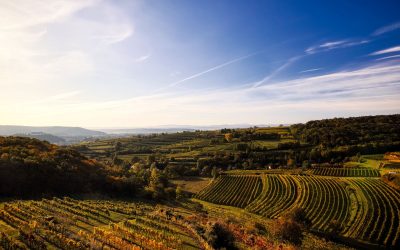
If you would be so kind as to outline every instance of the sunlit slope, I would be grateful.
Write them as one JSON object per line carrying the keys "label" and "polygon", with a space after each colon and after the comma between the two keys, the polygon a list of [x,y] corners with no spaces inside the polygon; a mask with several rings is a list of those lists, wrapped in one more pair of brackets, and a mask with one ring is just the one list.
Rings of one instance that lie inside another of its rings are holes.
{"label": "sunlit slope", "polygon": [[188,226],[183,217],[177,216],[172,212],[168,214],[161,214],[154,206],[138,202],[82,200],[64,199],[55,198],[51,199],[44,199],[40,201],[23,201],[0,203],[0,249],[128,249],[132,250],[141,249],[156,249],[160,250],[179,249],[200,249],[205,248],[198,242],[198,235]]}
{"label": "sunlit slope", "polygon": [[[378,178],[365,177],[351,178],[342,178],[334,177],[267,174],[262,176],[250,175],[223,175],[219,177],[210,185],[197,195],[197,198],[219,204],[241,207],[251,212],[270,218],[277,218],[297,207],[303,208],[311,222],[311,229],[322,232],[331,232],[335,226],[342,236],[387,246],[399,246],[400,230],[399,222],[400,204],[400,192]],[[262,191],[253,191],[259,189],[260,181],[262,182]],[[253,181],[243,182],[247,179]]]}
{"label": "sunlit slope", "polygon": [[234,206],[242,208],[246,207],[250,203],[260,195],[262,187],[261,177],[257,176],[245,175],[244,176],[240,175],[235,176],[233,175],[227,175],[219,178],[211,185],[201,191],[198,195],[201,199],[218,204]]}

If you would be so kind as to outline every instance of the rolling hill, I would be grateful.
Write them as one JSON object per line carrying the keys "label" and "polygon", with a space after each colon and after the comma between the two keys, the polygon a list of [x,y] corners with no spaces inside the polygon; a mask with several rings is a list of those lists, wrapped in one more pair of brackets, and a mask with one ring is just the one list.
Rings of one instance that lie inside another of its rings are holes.
{"label": "rolling hill", "polygon": [[41,127],[37,126],[27,126],[5,125],[0,125],[0,135],[7,136],[18,134],[28,134],[38,132],[49,134],[56,136],[63,137],[81,137],[104,136],[107,134],[99,131],[91,130],[79,127],[74,127],[52,126],[45,126]]}

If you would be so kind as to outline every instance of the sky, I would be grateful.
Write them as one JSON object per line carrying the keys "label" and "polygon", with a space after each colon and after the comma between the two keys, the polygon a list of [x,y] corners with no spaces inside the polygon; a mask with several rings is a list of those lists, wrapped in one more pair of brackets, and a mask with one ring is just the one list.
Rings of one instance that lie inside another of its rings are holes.
{"label": "sky", "polygon": [[153,127],[163,125],[277,124],[287,124],[325,118],[400,113],[400,1],[358,1],[285,1],[279,0],[257,1],[221,0],[217,1],[179,0],[14,0],[0,2],[0,124],[7,125],[55,126],[79,126],[93,128]]}

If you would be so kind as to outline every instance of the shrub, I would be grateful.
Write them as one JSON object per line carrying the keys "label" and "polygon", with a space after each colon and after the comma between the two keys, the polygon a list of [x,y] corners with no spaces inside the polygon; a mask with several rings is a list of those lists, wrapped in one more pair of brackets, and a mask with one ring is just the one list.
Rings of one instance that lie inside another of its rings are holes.
{"label": "shrub", "polygon": [[192,208],[197,212],[204,212],[204,207],[201,203],[195,202],[191,203],[193,204],[193,207]]}
{"label": "shrub", "polygon": [[301,224],[291,219],[281,219],[276,222],[276,226],[275,228],[276,232],[276,236],[283,240],[290,242],[297,245],[300,245],[302,241],[303,237]]}
{"label": "shrub", "polygon": [[168,187],[164,189],[164,191],[166,195],[169,199],[176,199],[176,192],[175,188],[171,187]]}
{"label": "shrub", "polygon": [[296,207],[298,208],[293,209],[292,212],[287,215],[287,219],[292,220],[304,226],[304,227],[308,227],[311,225],[311,221],[307,216],[304,209],[302,208]]}
{"label": "shrub", "polygon": [[340,221],[334,220],[331,223],[330,221],[329,228],[329,232],[328,236],[331,238],[335,238],[339,235],[343,228],[342,223],[338,222]]}
{"label": "shrub", "polygon": [[256,231],[256,233],[261,234],[266,234],[267,230],[264,224],[263,224],[259,222],[255,222],[254,225],[254,227]]}
{"label": "shrub", "polygon": [[221,224],[217,222],[218,223],[208,223],[205,231],[204,236],[206,240],[213,248],[218,249],[236,249],[234,245],[234,238],[230,231],[229,231]]}
{"label": "shrub", "polygon": [[175,190],[176,198],[176,200],[181,200],[185,198],[185,194],[181,186],[179,185],[178,185]]}

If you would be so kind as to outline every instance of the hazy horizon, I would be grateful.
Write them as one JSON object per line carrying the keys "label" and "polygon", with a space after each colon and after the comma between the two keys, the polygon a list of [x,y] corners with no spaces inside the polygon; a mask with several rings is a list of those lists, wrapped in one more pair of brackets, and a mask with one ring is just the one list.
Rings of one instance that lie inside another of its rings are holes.
{"label": "hazy horizon", "polygon": [[0,123],[33,126],[76,126],[88,128],[140,128],[162,126],[169,124],[196,126],[214,126],[220,124],[289,124],[327,118],[400,113],[400,21],[398,1],[363,2],[336,1],[332,2],[234,1],[171,1],[44,0],[40,1],[13,1],[0,3]]}
{"label": "hazy horizon", "polygon": [[365,116],[390,115],[395,115],[399,113],[388,113],[386,114],[378,113],[376,114],[371,114],[356,116],[340,116],[324,117],[294,122],[292,123],[278,123],[245,123],[211,124],[204,124],[200,125],[192,124],[162,124],[158,125],[128,126],[112,126],[108,127],[96,126],[90,126],[88,127],[84,126],[52,125],[37,125],[15,124],[0,124],[0,126],[15,126],[38,127],[78,127],[93,130],[118,130],[141,129],[166,129],[189,128],[222,128],[226,125],[226,128],[234,128],[236,125],[236,128],[247,128],[255,126],[260,127],[264,126],[269,127],[279,126],[282,125],[287,126],[295,124],[304,123],[315,120],[331,119],[336,118],[347,118]]}

